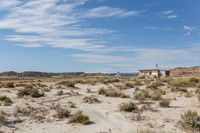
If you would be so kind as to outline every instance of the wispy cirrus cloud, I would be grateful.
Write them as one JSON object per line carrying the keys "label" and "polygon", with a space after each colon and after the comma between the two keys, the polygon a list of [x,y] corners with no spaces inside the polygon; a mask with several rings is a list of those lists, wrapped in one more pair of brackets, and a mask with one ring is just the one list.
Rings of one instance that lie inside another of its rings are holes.
{"label": "wispy cirrus cloud", "polygon": [[124,17],[137,16],[142,12],[138,11],[127,11],[123,9],[118,8],[114,8],[106,6],[100,6],[102,7],[98,7],[90,9],[87,11],[86,12],[85,17],[88,18],[99,18],[114,17],[119,17],[121,18]]}
{"label": "wispy cirrus cloud", "polygon": [[178,16],[175,12],[174,10],[165,10],[167,11],[162,11],[160,14],[162,18],[169,19],[174,19],[178,17]]}
{"label": "wispy cirrus cloud", "polygon": [[[80,9],[81,6],[85,4],[88,0],[70,0],[66,1],[56,0],[40,0],[30,1],[13,0],[9,1],[0,1],[1,3],[0,10],[7,11],[0,21],[0,29],[10,29],[14,31],[13,35],[8,35],[5,39],[8,41],[12,41],[21,46],[28,47],[40,47],[45,46],[54,47],[69,48],[82,50],[87,51],[97,50],[97,49],[106,47],[104,42],[100,39],[104,36],[112,35],[115,31],[111,29],[93,27],[87,24],[88,19],[95,17],[126,17],[135,16],[137,13],[134,11],[126,11],[122,9],[118,8],[106,7],[99,7],[91,9]],[[106,8],[105,12],[101,11]],[[96,12],[96,14],[92,13]]]}

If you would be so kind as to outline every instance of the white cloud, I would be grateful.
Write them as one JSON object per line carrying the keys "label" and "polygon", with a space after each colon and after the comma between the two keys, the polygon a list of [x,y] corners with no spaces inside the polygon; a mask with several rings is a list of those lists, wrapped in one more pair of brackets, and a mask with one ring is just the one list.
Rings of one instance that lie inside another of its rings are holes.
{"label": "white cloud", "polygon": [[185,32],[186,30],[186,36],[190,36],[192,31],[194,30],[194,27],[188,26],[189,25],[184,25],[183,29],[184,29]]}
{"label": "white cloud", "polygon": [[138,11],[127,11],[122,9],[109,7],[105,6],[100,6],[102,7],[97,7],[89,10],[85,13],[85,17],[90,18],[97,18],[116,17],[114,16],[119,17],[128,17],[133,16],[137,16],[141,13]]}
{"label": "white cloud", "polygon": [[160,14],[162,18],[169,19],[174,19],[178,17],[178,15],[176,15],[174,10],[165,10],[167,11],[162,11]]}
{"label": "white cloud", "polygon": [[[27,47],[40,47],[47,46],[54,47],[69,48],[76,49],[84,51],[99,51],[105,49],[107,49],[105,44],[101,38],[105,36],[112,35],[116,32],[110,29],[90,27],[87,23],[88,19],[92,17],[127,17],[137,15],[137,11],[126,11],[120,8],[102,7],[90,9],[80,9],[80,6],[84,5],[88,0],[63,0],[65,1],[57,0],[40,0],[28,1],[12,0],[6,1],[0,0],[0,11],[5,10],[6,12],[0,20],[0,29],[10,29],[16,32],[12,35],[8,35],[5,39],[8,41],[12,41],[16,43],[20,46]],[[101,11],[106,8],[105,12]],[[88,17],[85,17],[86,13],[88,15]],[[100,13],[105,13],[104,15]],[[92,13],[96,12],[96,14]]]}

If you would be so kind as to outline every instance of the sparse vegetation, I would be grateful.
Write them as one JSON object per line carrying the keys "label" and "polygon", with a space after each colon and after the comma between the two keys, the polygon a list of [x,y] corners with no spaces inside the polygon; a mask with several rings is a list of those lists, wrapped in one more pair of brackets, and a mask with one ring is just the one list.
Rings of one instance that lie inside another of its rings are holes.
{"label": "sparse vegetation", "polygon": [[44,92],[39,92],[39,90],[35,88],[31,89],[33,88],[26,88],[19,90],[17,96],[18,94],[18,97],[30,96],[34,98],[44,97],[42,96],[44,96]]}
{"label": "sparse vegetation", "polygon": [[88,115],[85,115],[81,112],[83,111],[78,111],[70,117],[69,122],[70,123],[80,123],[85,125],[90,123],[90,119]]}
{"label": "sparse vegetation", "polygon": [[150,95],[148,91],[146,90],[138,90],[140,91],[136,91],[134,94],[134,99],[139,100],[145,100],[146,98],[150,98]]}
{"label": "sparse vegetation", "polygon": [[190,111],[188,111],[181,115],[181,121],[180,121],[183,127],[196,130],[199,131],[200,131],[200,116],[196,113],[198,112],[192,111],[188,110]]}
{"label": "sparse vegetation", "polygon": [[124,84],[126,88],[134,88],[134,83],[130,81],[126,81]]}
{"label": "sparse vegetation", "polygon": [[4,95],[5,96],[0,96],[0,101],[3,102],[4,102],[4,106],[10,106],[12,104],[12,100],[8,97]]}
{"label": "sparse vegetation", "polygon": [[102,88],[98,90],[98,94],[107,96],[108,97],[118,97],[125,98],[129,98],[129,96],[123,93],[119,90],[112,88],[106,89]]}
{"label": "sparse vegetation", "polygon": [[94,103],[100,103],[100,101],[95,97],[97,96],[92,95],[90,96],[88,96],[84,97],[82,101],[85,103],[93,104]]}
{"label": "sparse vegetation", "polygon": [[59,119],[68,118],[70,115],[70,111],[66,108],[64,109],[59,107],[59,108],[56,109],[56,113],[55,117],[58,117]]}
{"label": "sparse vegetation", "polygon": [[169,99],[163,99],[160,101],[159,102],[160,107],[169,107],[171,100]]}
{"label": "sparse vegetation", "polygon": [[15,86],[13,82],[9,82],[7,83],[6,83],[4,87],[7,88],[14,88]]}
{"label": "sparse vegetation", "polygon": [[191,78],[185,78],[179,79],[175,79],[170,82],[169,82],[171,86],[178,87],[196,87],[198,85],[199,81],[199,79],[193,77]]}
{"label": "sparse vegetation", "polygon": [[162,95],[165,93],[161,90],[158,90],[154,91],[151,95],[152,100],[153,100],[157,101],[162,99]]}
{"label": "sparse vegetation", "polygon": [[154,82],[146,87],[152,89],[157,89],[161,86],[164,86],[164,83],[160,81],[155,81],[157,82]]}
{"label": "sparse vegetation", "polygon": [[136,104],[132,102],[128,102],[130,103],[121,103],[119,106],[120,111],[130,112],[137,111],[138,111],[138,108]]}
{"label": "sparse vegetation", "polygon": [[73,81],[62,81],[56,84],[58,85],[62,85],[67,87],[76,88],[75,86],[75,82]]}

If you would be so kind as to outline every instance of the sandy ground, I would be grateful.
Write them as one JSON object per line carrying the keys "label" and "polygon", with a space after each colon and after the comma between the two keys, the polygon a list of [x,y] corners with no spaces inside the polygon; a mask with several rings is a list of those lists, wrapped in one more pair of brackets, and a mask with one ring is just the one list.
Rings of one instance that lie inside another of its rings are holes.
{"label": "sandy ground", "polygon": [[[5,95],[11,98],[14,103],[10,106],[0,106],[0,109],[10,115],[8,120],[15,120],[16,118],[12,115],[15,111],[17,106],[22,107],[26,106],[30,106],[36,108],[42,108],[36,113],[41,115],[45,117],[45,119],[41,121],[36,120],[29,117],[23,116],[19,118],[24,120],[22,123],[10,124],[6,125],[0,127],[0,131],[7,133],[69,133],[135,133],[139,132],[146,131],[170,133],[184,133],[184,131],[180,129],[176,126],[181,114],[190,109],[195,111],[200,112],[200,104],[196,96],[186,97],[179,93],[167,93],[166,97],[176,98],[177,99],[172,101],[169,108],[160,108],[157,101],[151,106],[156,110],[148,110],[143,113],[142,112],[143,120],[138,121],[130,120],[133,113],[119,112],[118,105],[123,102],[127,102],[131,101],[136,102],[138,101],[133,100],[133,93],[135,88],[124,90],[126,94],[130,95],[130,98],[115,98],[102,96],[94,92],[103,87],[107,86],[103,84],[91,85],[85,85],[77,84],[78,89],[74,89],[73,91],[82,94],[78,96],[71,96],[67,95],[57,96],[56,94],[59,89],[53,89],[49,92],[45,92],[45,97],[37,98],[17,98],[17,93],[19,88],[8,89],[0,88],[0,95]],[[68,119],[64,119],[60,120],[53,117],[55,111],[49,107],[54,105],[59,104],[63,107],[65,107],[69,101],[70,101],[76,104],[76,108],[70,108],[70,111],[73,113],[78,110],[82,110],[84,114],[89,115],[92,123],[88,125],[74,124],[69,124]],[[102,103],[91,104],[85,103],[82,102],[83,97],[91,95],[95,95]],[[72,91],[69,87],[62,89],[64,93]],[[56,82],[51,82],[49,83],[44,83],[50,86],[54,86]],[[87,90],[89,88],[95,93],[88,93]],[[143,85],[139,88],[145,88]],[[167,90],[167,87],[163,88]]]}

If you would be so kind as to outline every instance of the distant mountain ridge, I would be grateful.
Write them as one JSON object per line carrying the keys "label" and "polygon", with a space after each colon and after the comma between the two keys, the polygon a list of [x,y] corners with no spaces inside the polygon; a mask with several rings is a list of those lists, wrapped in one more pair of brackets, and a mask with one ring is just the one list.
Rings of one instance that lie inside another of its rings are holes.
{"label": "distant mountain ridge", "polygon": [[[4,76],[9,77],[13,76],[18,77],[45,77],[60,76],[114,76],[117,74],[115,73],[93,73],[77,72],[67,72],[59,73],[55,73],[49,72],[51,73],[46,72],[30,71],[21,72],[21,73],[13,71],[6,71],[8,72],[4,72],[0,73],[0,76]],[[120,73],[121,76],[137,76],[138,73]]]}
{"label": "distant mountain ridge", "polygon": [[200,66],[196,66],[192,67],[178,67],[171,69],[170,70],[170,75],[172,76],[176,76],[186,74],[200,74]]}

